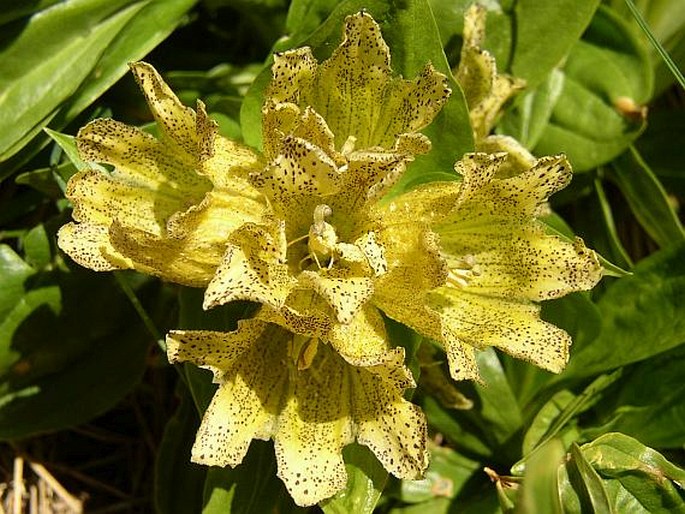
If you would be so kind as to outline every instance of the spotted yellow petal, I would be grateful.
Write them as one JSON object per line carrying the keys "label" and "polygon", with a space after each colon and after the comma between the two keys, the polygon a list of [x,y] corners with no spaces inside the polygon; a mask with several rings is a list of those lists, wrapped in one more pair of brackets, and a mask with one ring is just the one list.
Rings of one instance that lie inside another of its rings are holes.
{"label": "spotted yellow petal", "polygon": [[477,142],[490,132],[505,102],[525,86],[525,81],[506,75],[498,74],[495,58],[488,52],[482,49],[485,33],[487,10],[482,6],[474,4],[466,11],[464,19],[463,43],[458,67],[454,70],[455,76],[465,94],[475,138]]}
{"label": "spotted yellow petal", "polygon": [[373,302],[388,316],[404,324],[425,336],[435,340],[443,346],[448,356],[452,376],[456,380],[473,379],[479,376],[473,347],[463,344],[437,313],[428,306],[426,299],[430,291],[445,284],[448,273],[445,261],[440,255],[437,237],[420,224],[405,223],[387,226],[379,233],[379,238],[386,250],[386,258],[388,262],[388,272],[376,281]]}
{"label": "spotted yellow petal", "polygon": [[192,461],[210,465],[238,465],[243,458],[252,439],[273,439],[280,478],[297,504],[303,506],[313,505],[341,490],[348,481],[342,455],[343,448],[357,439],[371,449],[387,469],[399,477],[419,477],[426,468],[426,422],[419,409],[403,398],[404,389],[415,385],[405,365],[403,348],[388,350],[374,365],[367,367],[352,367],[327,345],[319,344],[305,367],[299,367],[298,337],[280,327],[255,320],[246,320],[232,333],[173,331],[167,339],[168,357],[174,362],[189,360],[214,371],[219,388],[205,414],[192,451]]}
{"label": "spotted yellow petal", "polygon": [[203,307],[207,309],[235,300],[249,300],[259,302],[277,308],[281,307],[295,283],[295,279],[290,276],[285,259],[285,237],[282,224],[269,229],[259,225],[250,223],[242,226],[232,234],[225,255],[205,293]]}
{"label": "spotted yellow petal", "polygon": [[[237,466],[245,456],[252,439],[269,439],[276,429],[277,419],[283,400],[283,392],[287,390],[288,368],[275,364],[282,361],[287,344],[278,344],[272,329],[261,323],[248,320],[239,324],[239,329],[234,333],[175,331],[166,339],[170,362],[189,360],[214,371],[219,383],[219,388],[205,413],[192,450],[191,460],[196,463],[217,466]],[[268,341],[275,344],[258,344],[259,341]]]}
{"label": "spotted yellow petal", "polygon": [[535,165],[536,161],[535,157],[519,142],[510,136],[492,134],[476,142],[476,151],[491,154],[506,152],[506,158],[499,167],[496,174],[496,178],[506,178],[515,176],[527,171]]}
{"label": "spotted yellow petal", "polygon": [[322,150],[327,156],[340,165],[344,164],[344,158],[335,148],[335,138],[323,117],[309,106],[301,110],[295,103],[277,103],[272,99],[268,99],[262,109],[262,122],[264,138],[263,146],[265,157],[271,161],[283,152],[283,146],[288,136],[307,141]]}
{"label": "spotted yellow petal", "polygon": [[129,65],[144,95],[152,113],[160,129],[164,142],[190,156],[196,155],[198,142],[196,130],[195,112],[188,107],[184,106],[154,68],[149,64],[142,62],[136,62]]}
{"label": "spotted yellow petal", "polygon": [[342,41],[328,60],[318,64],[307,47],[276,55],[272,72],[274,77],[266,96],[278,102],[291,102],[303,106],[310,106],[323,117],[336,139],[336,148],[341,149],[352,135],[357,149],[364,149],[374,147],[392,148],[400,134],[415,132],[428,125],[445,103],[450,93],[445,76],[436,71],[429,65],[412,81],[392,77],[389,49],[383,39],[379,27],[369,14],[361,12],[346,18]]}
{"label": "spotted yellow petal", "polygon": [[389,344],[384,322],[380,313],[374,306],[367,304],[346,324],[337,323],[332,325],[331,329],[323,337],[346,361],[353,365],[366,367],[377,364],[386,358]]}
{"label": "spotted yellow petal", "polygon": [[58,246],[77,263],[95,271],[110,271],[118,269],[130,269],[134,267],[133,262],[116,251],[110,242],[108,228],[103,225],[78,223],[68,223],[60,228],[58,235]]}
{"label": "spotted yellow petal", "polygon": [[467,290],[449,287],[443,287],[429,294],[428,303],[440,315],[443,322],[449,326],[463,342],[477,348],[494,346],[517,358],[526,360],[544,369],[557,373],[563,369],[568,359],[568,352],[571,341],[570,336],[564,331],[549,323],[542,321],[539,316],[540,306],[527,302],[517,302],[471,293]]}
{"label": "spotted yellow petal", "polygon": [[303,139],[288,136],[282,141],[281,152],[262,172],[253,174],[253,184],[278,204],[289,197],[298,196],[325,196],[337,192],[340,182],[339,173],[335,162],[318,147]]}
{"label": "spotted yellow petal", "polygon": [[449,93],[444,76],[436,72],[429,64],[414,81],[391,78],[390,57],[389,49],[383,40],[380,28],[367,13],[360,13],[346,18],[342,43],[320,67],[311,88],[303,93],[310,105],[325,118],[335,136],[339,147],[349,135],[355,135],[358,149],[379,146],[387,148],[392,147],[398,134],[417,131],[429,124],[447,99]]}
{"label": "spotted yellow petal", "polygon": [[350,377],[337,356],[323,349],[318,351],[314,361],[307,369],[297,373],[290,385],[291,389],[279,417],[278,432],[273,436],[279,476],[297,504],[306,506],[315,504],[341,490],[347,484],[347,474],[342,457],[342,448],[355,440],[349,403],[358,400],[350,395]]}
{"label": "spotted yellow petal", "polygon": [[[421,478],[428,464],[427,439],[427,427],[425,418],[419,407],[398,398],[396,388],[415,387],[413,380],[404,366],[404,350],[396,347],[385,362],[369,367],[367,373],[357,373],[354,385],[354,395],[364,400],[354,402],[354,416],[357,421],[358,429],[357,439],[359,443],[368,446],[387,470],[398,478],[413,480]],[[375,385],[380,380],[396,385],[392,388],[388,387],[380,388]]]}
{"label": "spotted yellow petal", "polygon": [[318,64],[309,47],[303,47],[275,54],[272,69],[272,79],[266,91],[266,97],[272,99],[278,103],[286,103],[299,104],[302,91],[310,89]]}
{"label": "spotted yellow petal", "polygon": [[214,187],[216,192],[228,196],[245,199],[249,199],[253,202],[263,203],[263,195],[252,186],[249,178],[250,174],[263,168],[265,163],[262,157],[250,148],[230,140],[219,135],[217,123],[207,116],[204,104],[198,101],[197,122],[197,133],[199,141],[198,156],[199,162],[198,173],[209,178]]}
{"label": "spotted yellow petal", "polygon": [[335,313],[338,321],[342,323],[349,323],[373,293],[373,281],[370,277],[360,276],[348,269],[342,268],[334,268],[330,270],[304,271],[298,276],[298,286],[312,289],[327,301]]}
{"label": "spotted yellow petal", "polygon": [[578,240],[574,243],[563,241],[559,237],[546,234],[542,224],[534,218],[540,206],[552,193],[565,186],[570,179],[570,167],[563,156],[542,158],[530,169],[518,175],[504,179],[493,178],[503,159],[503,155],[470,154],[460,164],[459,169],[464,174],[463,189],[451,214],[434,228],[440,235],[443,252],[455,259],[471,259],[475,265],[473,274],[469,280],[469,288],[477,293],[506,298],[540,300],[559,297],[570,292],[592,288],[602,276],[602,269],[595,254]]}
{"label": "spotted yellow petal", "polygon": [[115,169],[110,173],[100,169],[84,170],[70,179],[66,194],[74,205],[74,218],[79,221],[87,221],[95,223],[107,223],[115,219],[127,225],[134,226],[158,234],[162,231],[165,222],[175,212],[182,211],[201,200],[203,196],[211,187],[211,183],[194,172],[194,161],[138,129],[112,120],[103,119],[94,121],[80,130],[76,140],[80,156],[85,161],[110,164]]}

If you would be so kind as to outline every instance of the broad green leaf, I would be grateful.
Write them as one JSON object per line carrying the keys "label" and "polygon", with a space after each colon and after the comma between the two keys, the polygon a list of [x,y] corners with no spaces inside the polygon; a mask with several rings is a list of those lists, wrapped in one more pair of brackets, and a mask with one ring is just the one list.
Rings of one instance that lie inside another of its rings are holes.
{"label": "broad green leaf", "polygon": [[619,433],[610,433],[580,447],[583,455],[605,481],[605,487],[611,504],[615,505],[618,512],[645,513],[685,513],[685,501],[683,495],[685,484],[685,471],[671,463],[661,454],[630,437]]}
{"label": "broad green leaf", "polygon": [[[140,59],[167,37],[197,0],[118,0],[111,2],[104,0],[69,0],[52,6],[29,20],[30,30],[26,30],[0,53],[0,92],[3,88],[2,80],[12,81],[13,94],[21,101],[15,105],[8,103],[11,98],[0,95],[0,120],[7,122],[20,114],[19,110],[29,108],[31,115],[22,120],[28,131],[16,131],[12,148],[0,143],[0,180],[4,179],[42,148],[49,140],[39,132],[46,124],[57,130],[63,128],[128,71],[127,63]],[[14,66],[5,57],[10,53],[21,64]],[[3,66],[12,66],[12,74],[4,77]],[[39,103],[34,102],[36,97],[42,98]]]}
{"label": "broad green leaf", "polygon": [[549,432],[551,425],[558,419],[560,415],[577,396],[567,390],[562,390],[555,394],[538,412],[533,419],[524,437],[522,453],[526,455],[536,448],[538,445]]}
{"label": "broad green leaf", "polygon": [[5,244],[0,244],[0,319],[5,319],[10,312],[15,308],[22,298],[25,292],[24,285],[26,280],[36,271],[29,265],[9,246]]}
{"label": "broad green leaf", "polygon": [[515,8],[517,36],[511,71],[517,76],[525,79],[531,87],[542,81],[548,72],[562,60],[586,28],[599,4],[599,0],[567,0],[552,2],[542,2],[534,0],[518,0]]}
{"label": "broad green leaf", "polygon": [[685,384],[682,379],[683,371],[685,367],[685,346],[681,345],[673,350],[638,364],[626,370],[617,390],[608,400],[597,406],[597,414],[602,418],[610,421],[609,428],[614,431],[619,431],[636,438],[650,447],[665,448],[681,448],[685,443]]}
{"label": "broad green leaf", "polygon": [[188,390],[183,384],[179,384],[176,389],[180,397],[180,402],[174,415],[167,423],[158,451],[155,466],[155,488],[154,495],[156,514],[183,514],[200,512],[203,504],[203,491],[207,468],[190,462],[191,448],[197,431],[199,427],[199,419]]}
{"label": "broad green leaf", "polygon": [[48,235],[43,224],[39,224],[30,230],[21,240],[26,262],[36,269],[41,269],[47,267],[52,260],[52,254],[50,242]]}
{"label": "broad green leaf", "polygon": [[2,10],[0,13],[0,26],[22,18],[27,17],[37,12],[44,10],[53,5],[60,2],[62,0],[35,0],[31,1],[19,0],[6,0]]}
{"label": "broad green leaf", "polygon": [[565,78],[564,74],[559,69],[553,69],[537,88],[529,90],[516,101],[517,109],[509,111],[502,120],[499,132],[511,135],[527,148],[534,148],[542,136],[562,92]]}
{"label": "broad green leaf", "polygon": [[[110,277],[94,275],[84,271],[65,272],[58,270],[26,276],[26,268],[16,267],[11,257],[2,262],[10,265],[2,270],[2,277],[15,274],[10,280],[10,295],[18,298],[13,306],[3,305],[4,315],[0,321],[0,407],[0,439],[14,439],[45,431],[68,427],[86,421],[111,407],[138,382],[145,368],[149,340],[128,303]],[[19,291],[17,277],[25,277]],[[79,401],[74,402],[75,393]]]}
{"label": "broad green leaf", "polygon": [[[472,409],[464,411],[459,411],[459,417],[467,420],[479,427],[491,447],[498,447],[510,441],[511,437],[519,431],[522,425],[522,413],[496,353],[491,347],[480,352],[477,357],[479,370],[484,384],[474,384],[474,389],[480,400],[475,402],[477,406]],[[466,389],[465,394],[472,399],[475,395]],[[504,451],[500,447],[500,452]]]}
{"label": "broad green leaf", "polygon": [[652,75],[648,56],[644,47],[627,24],[609,9],[602,7],[597,12],[583,38],[575,44],[561,70],[564,75],[562,91],[554,107],[550,121],[534,149],[534,154],[543,155],[565,152],[576,171],[584,171],[609,161],[624,151],[643,129],[643,123],[629,114],[623,114],[617,106],[627,102],[641,105],[649,100],[652,92]]}
{"label": "broad green leaf", "polygon": [[675,212],[671,207],[665,190],[652,171],[633,146],[623,154],[612,163],[613,172],[611,176],[618,185],[629,204],[633,213],[643,228],[657,243],[661,248],[685,240],[685,231]]}
{"label": "broad green leaf", "polygon": [[70,162],[64,162],[52,168],[42,168],[21,173],[16,176],[15,181],[18,184],[27,185],[52,199],[58,199],[63,197],[66,188],[66,184],[71,176],[77,172],[76,167]]}
{"label": "broad green leaf", "polygon": [[620,371],[609,375],[600,375],[577,396],[564,390],[558,392],[542,407],[534,419],[529,430],[524,438],[523,453],[525,457],[511,467],[514,474],[522,474],[528,463],[553,438],[559,439],[567,445],[579,437],[578,431],[574,420],[578,415],[592,407],[601,399],[600,394],[618,380],[621,375]]}
{"label": "broad green leaf", "polygon": [[522,491],[519,495],[519,501],[516,509],[516,513],[535,514],[562,514],[562,510],[559,497],[557,492],[558,488],[557,471],[564,457],[564,447],[558,439],[552,439],[540,448],[530,459],[526,468]]}
{"label": "broad green leaf", "polygon": [[116,35],[142,9],[142,2],[90,0],[73,0],[52,6],[37,16],[31,17],[21,33],[4,47],[0,55],[0,125],[14,129],[0,133],[0,162],[8,159],[30,140],[56,115],[60,104],[73,94],[95,66],[101,55]]}
{"label": "broad green leaf", "polygon": [[77,149],[75,137],[46,128],[45,131],[64,152],[71,163],[80,171],[90,167],[86,162],[81,159]]}
{"label": "broad green leaf", "polygon": [[598,304],[602,325],[601,332],[596,339],[579,344],[566,369],[557,379],[561,381],[574,380],[645,359],[675,347],[685,341],[685,244],[679,244],[660,251],[641,262],[635,267],[633,275],[619,280],[611,285]]}
{"label": "broad green leaf", "polygon": [[[609,498],[601,478],[587,460],[576,443],[572,443],[570,448],[571,458],[566,465],[559,469],[567,471],[570,478],[569,482],[559,479],[559,494],[566,512],[572,512],[581,511],[582,504],[582,512],[593,512],[597,514],[618,514],[609,502]],[[574,492],[577,497],[572,505],[578,505],[578,508],[574,508],[569,505],[570,497]],[[571,483],[575,486],[575,492],[573,487]]]}
{"label": "broad green leaf", "polygon": [[321,508],[325,514],[345,514],[351,512],[362,514],[372,514],[388,479],[388,474],[380,463],[369,449],[356,443],[346,447],[343,451],[343,457],[348,475],[347,487],[331,498],[320,503]]}

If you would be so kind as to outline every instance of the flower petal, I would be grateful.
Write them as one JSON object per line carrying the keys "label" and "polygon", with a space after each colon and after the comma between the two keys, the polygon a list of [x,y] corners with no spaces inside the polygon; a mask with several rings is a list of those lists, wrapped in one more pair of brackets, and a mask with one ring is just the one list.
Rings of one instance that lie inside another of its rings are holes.
{"label": "flower petal", "polygon": [[133,262],[116,251],[110,243],[107,226],[81,223],[68,223],[60,228],[58,235],[58,246],[77,263],[95,271],[110,271],[118,269],[129,269],[134,267]]}
{"label": "flower petal", "polygon": [[465,343],[477,348],[488,346],[494,346],[517,358],[526,360],[544,369],[557,373],[563,369],[568,359],[568,350],[571,343],[570,336],[564,331],[549,323],[542,321],[539,316],[540,307],[534,304],[511,301],[470,293],[466,290],[450,287],[443,287],[429,294],[428,303],[440,316],[444,323]]}
{"label": "flower petal", "polygon": [[142,62],[130,63],[130,68],[144,94],[151,111],[160,129],[164,140],[189,156],[195,155],[197,151],[198,139],[197,139],[195,114],[193,110],[183,105],[178,98],[163,80],[157,71],[149,64]]}
{"label": "flower petal", "polygon": [[406,223],[384,227],[379,233],[379,239],[386,251],[386,258],[388,262],[388,272],[377,280],[372,302],[389,317],[440,343],[447,353],[452,377],[456,380],[477,379],[479,375],[473,348],[463,344],[449,327],[444,324],[440,316],[427,306],[426,298],[429,291],[444,284],[448,273],[445,262],[440,256],[437,237],[419,224]]}
{"label": "flower petal", "polygon": [[306,370],[300,371],[294,376],[289,396],[279,416],[278,427],[274,440],[279,476],[297,504],[303,506],[313,505],[341,490],[347,482],[347,474],[342,457],[342,448],[355,440],[351,420],[350,403],[357,400],[350,393],[349,376],[339,358],[325,348],[319,349],[313,363]]}
{"label": "flower petal", "polygon": [[338,492],[348,481],[341,450],[359,434],[360,442],[369,446],[388,469],[401,477],[418,477],[426,468],[426,438],[425,421],[419,409],[403,398],[404,388],[415,386],[410,373],[404,365],[404,351],[400,348],[389,351],[372,367],[353,367],[328,346],[321,343],[303,368],[298,368],[301,347],[291,333],[277,326],[255,320],[240,321],[238,330],[232,333],[173,331],[167,339],[169,359],[173,362],[187,359],[212,370],[220,386],[205,414],[192,451],[192,460],[202,464],[235,466],[241,462],[253,438],[274,439],[279,475],[298,506],[312,505]]}
{"label": "flower petal", "polygon": [[307,196],[316,196],[321,197],[333,194],[338,191],[340,180],[336,163],[318,147],[305,140],[286,135],[282,143],[281,152],[267,167],[263,172],[254,174],[252,178],[253,184],[266,194],[277,204],[282,203],[290,197]]}
{"label": "flower petal", "polygon": [[570,167],[563,156],[541,158],[530,170],[516,176],[504,179],[493,179],[505,155],[469,154],[457,167],[464,175],[463,188],[453,212],[434,227],[441,237],[441,245],[444,252],[455,259],[468,257],[474,261],[479,270],[469,281],[469,288],[480,293],[505,298],[540,300],[559,297],[570,292],[589,289],[601,279],[602,271],[596,255],[578,240],[573,245],[556,236],[546,235],[542,225],[536,218],[540,206],[552,193],[565,186],[570,178]]}
{"label": "flower petal", "polygon": [[326,300],[335,313],[339,323],[349,323],[373,293],[373,281],[370,277],[360,276],[345,268],[334,268],[329,270],[321,270],[317,272],[309,271],[303,271],[298,277],[298,286],[312,289]]}
{"label": "flower petal", "polygon": [[[287,390],[288,370],[286,366],[278,365],[286,356],[287,342],[283,339],[287,334],[248,319],[239,325],[238,330],[232,333],[175,331],[171,333],[167,341],[170,360],[190,359],[203,366],[211,369],[221,376],[220,386],[205,413],[192,450],[192,461],[201,464],[223,466],[236,466],[243,460],[252,439],[268,439],[273,435],[283,400],[283,393]],[[207,356],[203,355],[202,351],[211,353]]]}
{"label": "flower petal", "polygon": [[291,278],[285,260],[285,238],[283,225],[268,228],[250,223],[244,225],[233,233],[223,259],[205,293],[203,307],[207,309],[236,300],[247,300],[259,302],[277,308],[281,307],[295,283],[295,279]]}
{"label": "flower petal", "polygon": [[[406,401],[398,393],[399,389],[416,386],[407,369],[403,366],[404,352],[402,348],[395,348],[384,362],[357,372],[353,384],[355,401],[353,405],[355,419],[358,426],[357,441],[369,447],[387,470],[398,478],[413,480],[421,478],[428,464],[427,439],[427,426],[425,418],[420,408]],[[378,388],[379,381],[387,385]]]}
{"label": "flower petal", "polygon": [[112,120],[103,119],[94,121],[81,129],[77,137],[77,143],[80,155],[85,161],[103,163],[115,166],[112,173],[96,169],[81,171],[69,180],[66,195],[74,203],[74,220],[98,223],[108,223],[115,219],[129,226],[134,226],[158,235],[162,231],[166,220],[175,212],[182,211],[201,200],[206,191],[210,189],[211,183],[193,172],[194,162],[140,130]]}
{"label": "flower petal", "polygon": [[332,325],[331,330],[323,337],[349,364],[366,367],[377,364],[387,358],[387,353],[390,346],[384,323],[379,311],[372,305],[367,304],[346,324],[336,323]]}
{"label": "flower petal", "polygon": [[227,196],[230,195],[237,198],[248,198],[256,202],[262,201],[263,196],[252,185],[249,177],[250,173],[261,170],[264,166],[263,159],[250,148],[225,138],[218,133],[218,124],[207,115],[204,104],[198,100],[197,109],[197,134],[199,141],[199,164],[198,173],[209,178],[216,190]]}
{"label": "flower petal", "polygon": [[240,358],[265,331],[267,324],[258,320],[248,319],[238,321],[238,329],[231,333],[211,331],[194,331],[176,330],[169,333],[166,338],[167,356],[170,363],[190,362],[202,368],[211,370],[214,375],[214,382],[219,383],[223,378],[225,371],[231,369]]}

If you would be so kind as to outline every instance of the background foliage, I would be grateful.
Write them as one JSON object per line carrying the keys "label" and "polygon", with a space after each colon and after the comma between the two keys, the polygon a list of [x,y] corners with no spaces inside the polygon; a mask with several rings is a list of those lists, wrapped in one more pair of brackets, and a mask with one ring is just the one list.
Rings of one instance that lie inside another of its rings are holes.
{"label": "background foliage", "polygon": [[[224,134],[260,146],[259,112],[272,51],[309,44],[322,59],[338,40],[344,16],[365,8],[379,21],[392,50],[394,71],[411,78],[427,60],[446,73],[458,63],[464,12],[471,0],[344,0],[33,0],[3,2],[0,11],[0,437],[6,443],[1,463],[17,453],[55,467],[75,489],[90,491],[92,507],[119,505],[118,511],[173,513],[297,511],[276,476],[271,443],[254,443],[243,465],[235,469],[204,468],[189,464],[189,449],[202,412],[213,392],[206,373],[191,367],[169,368],[159,346],[168,328],[231,328],[250,306],[239,302],[206,315],[200,308],[201,292],[183,289],[131,273],[97,274],[76,267],[55,248],[55,232],[70,216],[63,188],[80,165],[71,136],[88,120],[106,115],[141,126],[150,120],[125,63],[143,58],[156,65],[187,104],[202,97]],[[486,48],[495,55],[500,69],[527,80],[527,89],[508,105],[496,131],[514,136],[537,155],[566,152],[576,170],[572,185],[552,199],[551,229],[581,236],[604,257],[611,276],[590,294],[577,294],[544,304],[544,317],[574,335],[570,366],[558,377],[491,351],[481,352],[479,364],[486,384],[458,384],[469,410],[453,409],[430,387],[420,385],[413,398],[427,413],[433,438],[431,466],[424,481],[400,482],[388,477],[370,453],[357,445],[344,450],[350,478],[347,490],[313,510],[405,514],[461,512],[684,512],[685,412],[685,233],[678,214],[685,195],[683,91],[623,0],[488,0]],[[400,188],[441,177],[473,145],[465,103],[453,81],[454,96],[428,131],[434,150],[411,166]],[[680,69],[685,61],[685,13],[680,0],[643,0],[636,6],[649,27]],[[98,436],[116,449],[114,462],[101,463],[92,447]],[[392,330],[395,342],[415,349],[422,341],[401,326]]]}

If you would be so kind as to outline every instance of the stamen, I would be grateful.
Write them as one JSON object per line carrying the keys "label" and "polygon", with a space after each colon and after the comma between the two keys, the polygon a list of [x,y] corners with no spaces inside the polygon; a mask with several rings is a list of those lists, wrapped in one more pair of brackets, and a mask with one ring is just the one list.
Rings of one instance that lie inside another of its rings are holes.
{"label": "stamen", "polygon": [[351,134],[342,146],[341,151],[341,152],[344,156],[348,156],[349,154],[353,152],[356,144],[356,137],[352,135]]}
{"label": "stamen", "polygon": [[446,280],[448,285],[459,288],[463,288],[467,287],[473,278],[481,275],[481,271],[473,255],[467,255],[460,258],[456,258],[444,255],[449,270],[448,275]]}

